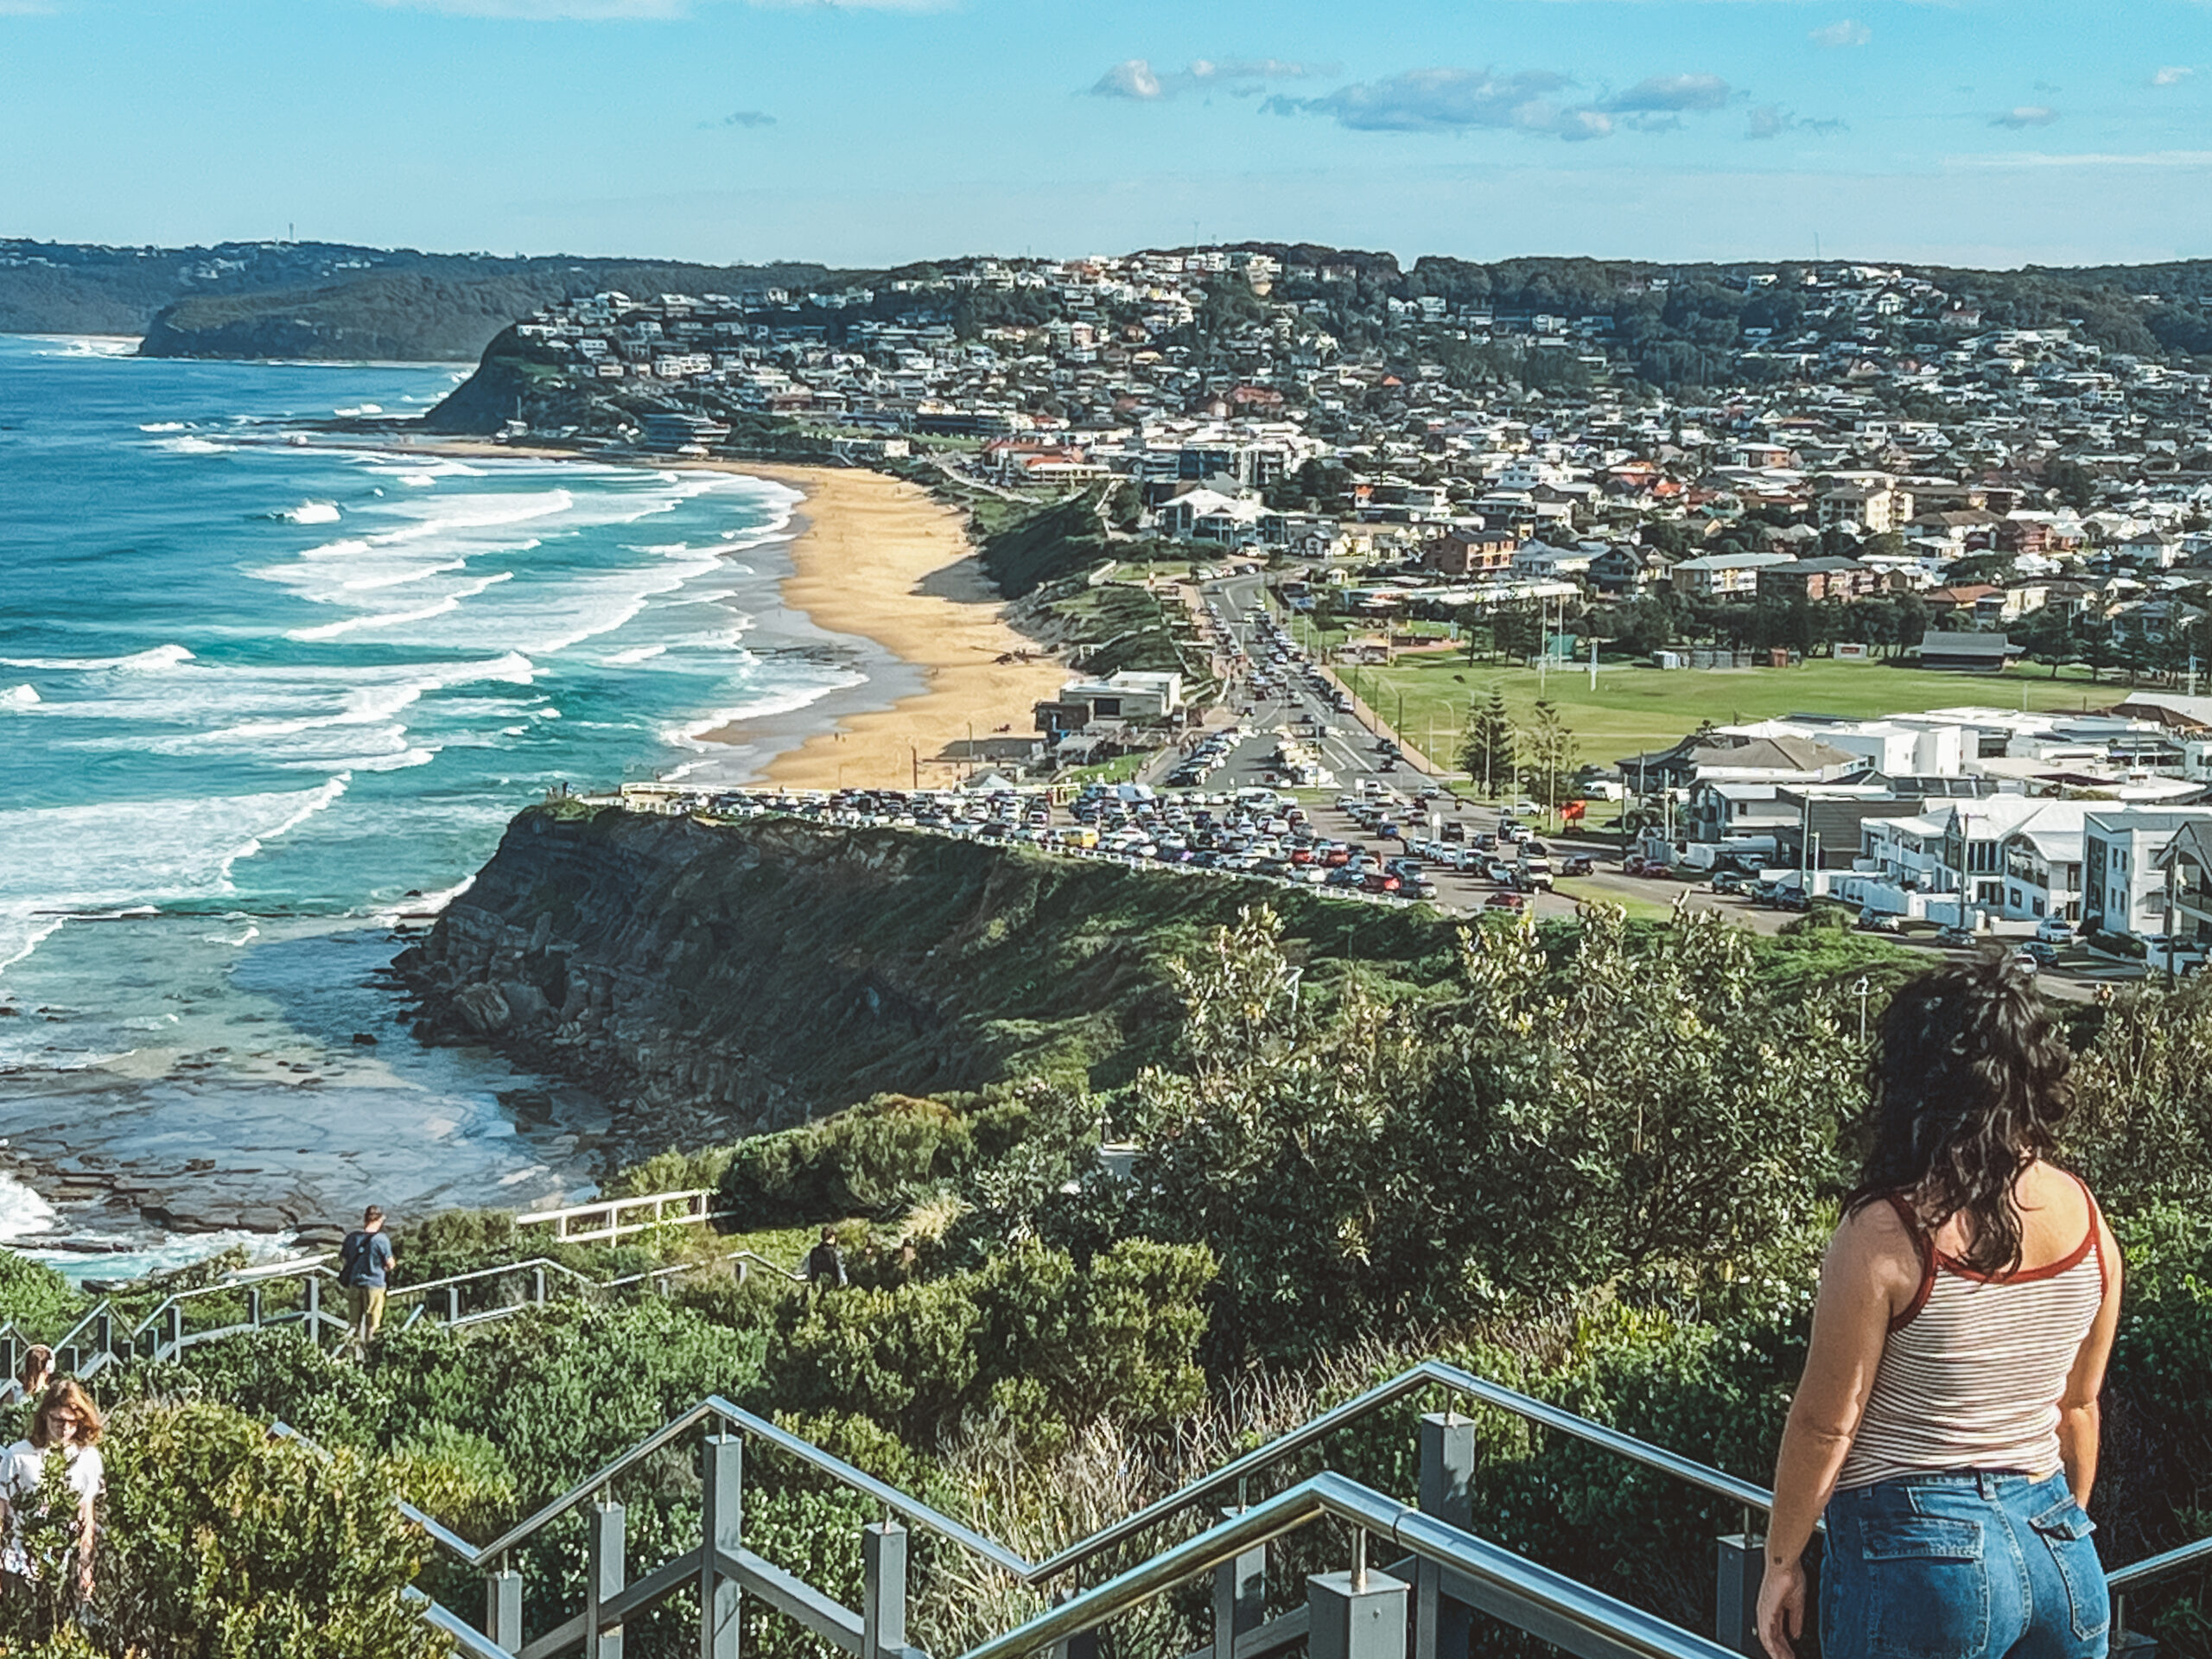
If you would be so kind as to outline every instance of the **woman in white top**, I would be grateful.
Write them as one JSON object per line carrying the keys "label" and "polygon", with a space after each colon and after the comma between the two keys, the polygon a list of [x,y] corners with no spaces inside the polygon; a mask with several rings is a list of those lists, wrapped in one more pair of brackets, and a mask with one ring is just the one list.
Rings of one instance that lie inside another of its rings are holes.
{"label": "woman in white top", "polygon": [[2109,1598],[2086,1510],[2099,1456],[2098,1399],[2118,1318],[2121,1267],[2115,1243],[2085,1185],[2046,1160],[2072,1100],[2067,1047],[2046,1018],[2031,976],[2006,961],[1989,960],[1939,969],[1903,987],[1885,1015],[1874,1062],[1870,1150],[1824,1263],[1809,1351],[1778,1457],[1758,1624],[1771,1659],[1789,1659],[1806,1613],[1802,1554],[1826,1512],[1820,1616],[1823,1659],[2103,1659],[2109,1639]]}
{"label": "woman in white top", "polygon": [[48,1456],[58,1450],[65,1461],[67,1487],[76,1500],[73,1543],[70,1550],[78,1599],[89,1599],[92,1591],[96,1501],[104,1489],[104,1465],[98,1444],[104,1427],[99,1412],[82,1386],[72,1378],[53,1382],[39,1402],[28,1438],[10,1447],[0,1463],[0,1529],[6,1541],[0,1555],[0,1570],[14,1581],[35,1582],[39,1567],[26,1548],[22,1512],[40,1505]]}

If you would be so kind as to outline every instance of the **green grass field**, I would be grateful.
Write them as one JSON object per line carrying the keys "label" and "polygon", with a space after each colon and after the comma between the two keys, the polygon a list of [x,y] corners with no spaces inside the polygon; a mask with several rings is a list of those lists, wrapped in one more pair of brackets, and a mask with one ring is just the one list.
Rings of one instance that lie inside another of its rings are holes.
{"label": "green grass field", "polygon": [[[1797,713],[1863,717],[1967,705],[2057,710],[2102,706],[2122,699],[2126,688],[2115,680],[2093,683],[2085,674],[2066,672],[2055,679],[2042,667],[1982,677],[1820,658],[1792,668],[1667,671],[1638,665],[1602,664],[1593,691],[1586,664],[1549,671],[1543,689],[1578,740],[1578,760],[1606,766],[1630,753],[1668,747],[1706,721],[1728,725]],[[1485,699],[1493,685],[1502,690],[1516,721],[1527,721],[1539,694],[1539,674],[1531,669],[1469,662],[1457,652],[1404,658],[1390,666],[1337,670],[1408,742],[1453,766],[1471,700]]]}

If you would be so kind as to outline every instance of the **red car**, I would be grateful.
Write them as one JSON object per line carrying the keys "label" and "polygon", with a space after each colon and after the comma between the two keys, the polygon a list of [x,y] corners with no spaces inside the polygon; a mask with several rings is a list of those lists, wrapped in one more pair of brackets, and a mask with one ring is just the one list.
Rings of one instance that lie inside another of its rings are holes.
{"label": "red car", "polygon": [[1526,909],[1528,900],[1526,896],[1517,892],[1500,891],[1491,895],[1484,905],[1486,909],[1518,912]]}

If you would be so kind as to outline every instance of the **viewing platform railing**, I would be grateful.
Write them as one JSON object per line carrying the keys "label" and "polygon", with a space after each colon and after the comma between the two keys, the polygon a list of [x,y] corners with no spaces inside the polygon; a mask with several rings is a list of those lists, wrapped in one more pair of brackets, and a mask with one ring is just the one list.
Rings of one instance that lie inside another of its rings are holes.
{"label": "viewing platform railing", "polygon": [[[1770,1490],[1440,1361],[1421,1363],[1038,1561],[718,1395],[702,1402],[486,1544],[475,1547],[417,1510],[409,1512],[443,1551],[486,1573],[486,1615],[465,1647],[483,1659],[548,1659],[578,1648],[590,1659],[617,1659],[620,1624],[688,1586],[696,1586],[702,1659],[732,1659],[741,1599],[753,1595],[830,1644],[866,1659],[920,1659],[906,1643],[907,1528],[931,1533],[1021,1586],[1040,1589],[1195,1509],[1236,1495],[1224,1520],[971,1649],[962,1659],[1007,1659],[1050,1649],[1056,1659],[1096,1659],[1098,1626],[1198,1576],[1214,1573],[1214,1641],[1190,1659],[1260,1659],[1303,1645],[1319,1659],[1433,1659],[1479,1611],[1587,1659],[1706,1659],[1761,1654],[1754,1624],[1764,1541],[1754,1520],[1771,1511]],[[1744,1531],[1718,1539],[1713,1637],[1699,1636],[1473,1534],[1477,1424],[1451,1412],[1420,1418],[1418,1497],[1410,1505],[1326,1470],[1249,1506],[1243,1500],[1249,1482],[1336,1432],[1425,1389],[1494,1408],[1692,1486],[1743,1510]],[[849,1608],[742,1547],[743,1474],[747,1444],[793,1459],[880,1507],[889,1519],[861,1529],[862,1606]],[[615,1482],[697,1429],[703,1497],[699,1544],[632,1581],[624,1558],[625,1511],[611,1493]],[[512,1554],[555,1521],[584,1510],[588,1556],[583,1609],[525,1643],[524,1586]],[[1306,1605],[1265,1618],[1266,1546],[1326,1515],[1354,1528],[1349,1569],[1310,1579]],[[2212,1539],[2153,1557],[2113,1573],[2115,1592],[2212,1556]],[[1386,1571],[1365,1567],[1370,1534],[1408,1555]],[[2115,1619],[2113,1653],[2143,1659],[2151,1645]],[[455,1615],[442,1608],[429,1614],[450,1631]]]}

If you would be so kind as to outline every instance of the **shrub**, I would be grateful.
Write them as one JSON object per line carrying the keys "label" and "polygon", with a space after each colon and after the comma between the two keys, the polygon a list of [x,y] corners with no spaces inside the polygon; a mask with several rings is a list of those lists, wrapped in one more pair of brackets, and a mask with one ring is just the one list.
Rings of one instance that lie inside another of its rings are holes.
{"label": "shrub", "polygon": [[965,1166],[973,1147],[967,1122],[952,1107],[938,1100],[883,1094],[852,1109],[792,1129],[748,1140],[736,1146],[718,1191],[718,1208],[735,1212],[740,1229],[808,1223],[887,1211]]}
{"label": "shrub", "polygon": [[56,1269],[12,1251],[0,1249],[0,1323],[13,1322],[22,1330],[49,1336],[57,1334],[82,1307],[84,1299],[79,1292]]}
{"label": "shrub", "polygon": [[54,1652],[125,1654],[135,1648],[188,1659],[385,1659],[445,1650],[400,1596],[422,1564],[423,1539],[397,1516],[392,1468],[374,1454],[344,1447],[323,1456],[299,1442],[272,1439],[263,1426],[227,1406],[188,1404],[131,1406],[114,1414],[105,1445],[108,1484],[95,1604],[101,1619],[94,1643]]}

